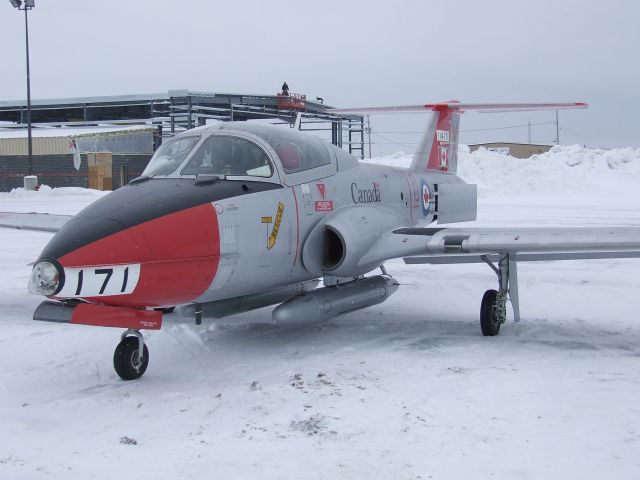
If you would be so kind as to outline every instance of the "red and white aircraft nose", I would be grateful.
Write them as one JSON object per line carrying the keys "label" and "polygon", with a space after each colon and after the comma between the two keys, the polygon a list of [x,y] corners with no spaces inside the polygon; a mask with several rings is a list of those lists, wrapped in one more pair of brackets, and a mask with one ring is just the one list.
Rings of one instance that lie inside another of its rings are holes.
{"label": "red and white aircraft nose", "polygon": [[[212,204],[207,203],[177,211],[129,226],[123,225],[115,220],[80,215],[61,230],[43,252],[43,257],[55,260],[62,269],[62,284],[51,297],[58,299],[80,298],[92,302],[116,306],[147,307],[188,303],[199,297],[212,283],[218,267],[220,248],[217,215]],[[105,231],[105,235],[100,237],[100,231]]]}

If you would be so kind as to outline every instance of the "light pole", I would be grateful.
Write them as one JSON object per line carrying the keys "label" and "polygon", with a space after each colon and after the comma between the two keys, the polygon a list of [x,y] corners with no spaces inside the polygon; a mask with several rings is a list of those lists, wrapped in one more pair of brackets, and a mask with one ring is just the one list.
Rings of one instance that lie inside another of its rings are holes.
{"label": "light pole", "polygon": [[30,77],[29,56],[28,18],[28,11],[35,7],[35,0],[9,0],[12,6],[20,10],[24,10],[25,14],[25,34],[26,56],[27,88],[27,118],[28,140],[28,172],[29,176],[33,175],[32,150],[32,136],[31,113]]}

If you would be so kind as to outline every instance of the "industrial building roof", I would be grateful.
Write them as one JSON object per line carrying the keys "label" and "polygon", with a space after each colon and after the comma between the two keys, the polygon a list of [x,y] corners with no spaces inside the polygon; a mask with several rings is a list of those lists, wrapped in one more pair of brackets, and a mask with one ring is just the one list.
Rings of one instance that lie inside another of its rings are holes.
{"label": "industrial building roof", "polygon": [[[70,137],[80,137],[90,135],[92,136],[101,134],[120,133],[128,133],[147,130],[154,130],[154,126],[144,125],[136,125],[132,126],[99,126],[50,128],[32,128],[32,137],[37,138]],[[0,124],[0,139],[17,138],[26,138],[28,133],[26,128],[4,128]]]}

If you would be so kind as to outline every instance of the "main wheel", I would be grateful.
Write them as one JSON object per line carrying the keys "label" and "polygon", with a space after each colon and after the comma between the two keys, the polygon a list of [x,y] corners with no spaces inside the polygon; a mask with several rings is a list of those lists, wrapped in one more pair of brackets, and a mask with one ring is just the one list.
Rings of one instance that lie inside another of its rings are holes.
{"label": "main wheel", "polygon": [[480,319],[481,329],[484,336],[494,336],[498,334],[500,329],[501,323],[497,313],[497,300],[498,292],[495,290],[487,290],[484,294],[481,302]]}
{"label": "main wheel", "polygon": [[146,344],[144,345],[142,361],[139,361],[138,356],[139,342],[137,337],[133,336],[127,336],[117,346],[114,353],[114,367],[118,375],[124,380],[132,380],[141,377],[145,372],[147,368],[149,360],[149,353]]}

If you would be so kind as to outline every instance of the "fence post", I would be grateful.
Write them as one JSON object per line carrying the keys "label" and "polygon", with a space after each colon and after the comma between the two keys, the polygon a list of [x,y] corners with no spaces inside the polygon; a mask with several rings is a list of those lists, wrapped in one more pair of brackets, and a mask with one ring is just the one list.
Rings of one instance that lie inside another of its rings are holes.
{"label": "fence post", "polygon": [[120,187],[122,187],[128,184],[128,165],[123,163],[120,167]]}

